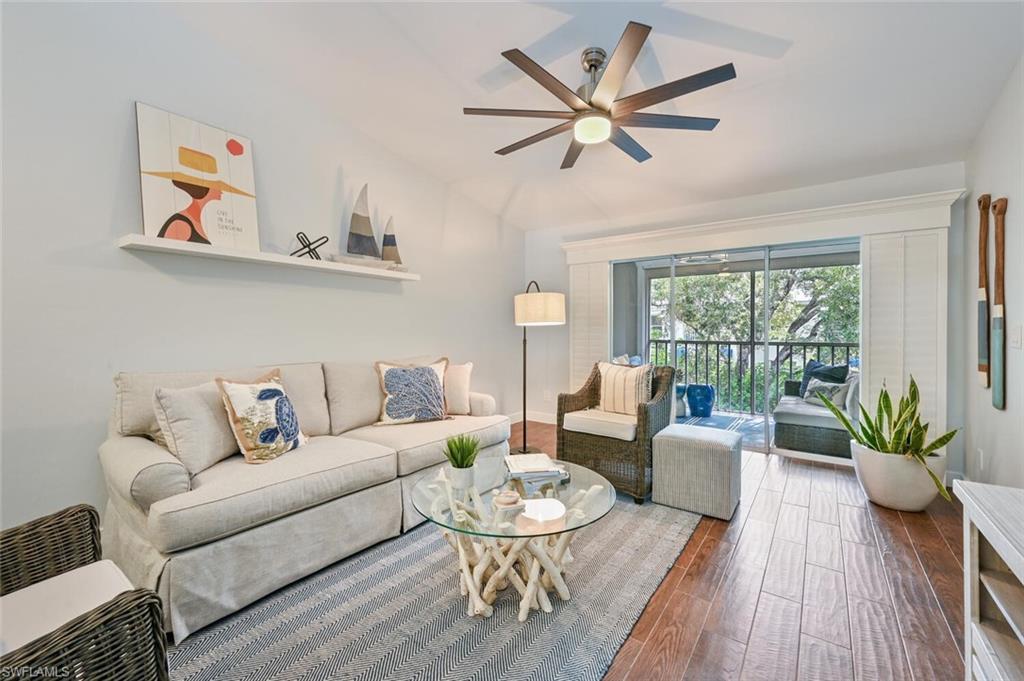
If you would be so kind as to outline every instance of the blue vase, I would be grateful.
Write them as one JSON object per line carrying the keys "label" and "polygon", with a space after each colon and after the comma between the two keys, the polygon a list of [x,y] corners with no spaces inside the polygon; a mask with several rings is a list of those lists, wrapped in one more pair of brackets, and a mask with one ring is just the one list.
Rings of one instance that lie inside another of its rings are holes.
{"label": "blue vase", "polygon": [[687,389],[687,399],[691,416],[702,417],[711,417],[715,398],[715,390],[713,386],[705,384],[690,384]]}

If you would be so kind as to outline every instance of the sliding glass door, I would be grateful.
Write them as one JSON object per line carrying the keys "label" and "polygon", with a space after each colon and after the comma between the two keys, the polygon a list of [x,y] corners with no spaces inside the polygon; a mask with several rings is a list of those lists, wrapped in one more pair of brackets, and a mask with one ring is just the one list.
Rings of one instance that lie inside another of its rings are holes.
{"label": "sliding glass door", "polygon": [[776,420],[798,425],[799,438],[787,440],[786,449],[828,455],[829,451],[814,451],[829,434],[813,429],[833,425],[823,417],[817,426],[806,419],[819,408],[800,394],[805,369],[811,361],[842,367],[855,374],[859,366],[860,280],[859,241],[788,245],[679,255],[613,264],[612,347],[615,355],[676,367],[675,419],[679,422],[740,432],[747,449],[768,450],[776,444]]}

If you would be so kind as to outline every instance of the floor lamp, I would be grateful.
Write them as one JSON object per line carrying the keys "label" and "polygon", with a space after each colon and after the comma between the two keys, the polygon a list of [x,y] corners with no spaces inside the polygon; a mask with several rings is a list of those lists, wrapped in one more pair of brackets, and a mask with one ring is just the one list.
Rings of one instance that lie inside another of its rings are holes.
{"label": "floor lamp", "polygon": [[[524,293],[516,295],[514,299],[515,325],[523,327],[523,402],[522,419],[523,427],[522,444],[518,452],[525,453],[539,451],[534,448],[530,448],[527,443],[527,326],[552,326],[565,324],[565,297],[563,293],[541,292],[537,281],[530,281]],[[537,289],[531,293],[531,287]]]}

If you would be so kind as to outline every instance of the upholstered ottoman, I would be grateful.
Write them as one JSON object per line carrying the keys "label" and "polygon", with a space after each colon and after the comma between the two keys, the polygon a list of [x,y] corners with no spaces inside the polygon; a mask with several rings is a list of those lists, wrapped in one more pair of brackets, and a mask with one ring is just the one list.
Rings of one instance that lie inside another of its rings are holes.
{"label": "upholstered ottoman", "polygon": [[739,501],[741,490],[741,435],[735,432],[691,425],[671,424],[653,437],[652,500],[656,503],[726,520],[731,517]]}

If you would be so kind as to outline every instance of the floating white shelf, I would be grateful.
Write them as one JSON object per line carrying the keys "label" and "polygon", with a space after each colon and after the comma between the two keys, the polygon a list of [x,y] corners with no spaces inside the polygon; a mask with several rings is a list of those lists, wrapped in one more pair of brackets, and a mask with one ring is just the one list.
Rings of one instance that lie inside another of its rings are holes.
{"label": "floating white shelf", "polygon": [[403,281],[419,281],[421,278],[419,274],[389,270],[382,268],[322,260],[316,260],[272,253],[239,251],[202,244],[198,244],[137,234],[128,234],[119,239],[118,246],[123,249],[170,253],[233,261],[260,263],[380,279]]}

